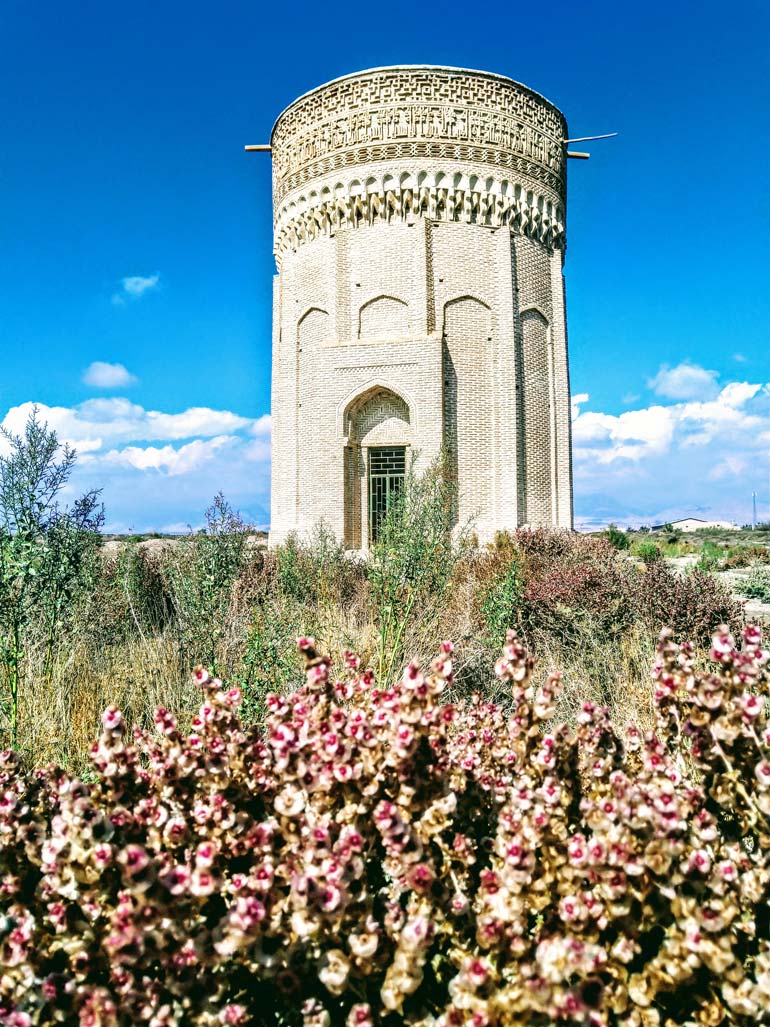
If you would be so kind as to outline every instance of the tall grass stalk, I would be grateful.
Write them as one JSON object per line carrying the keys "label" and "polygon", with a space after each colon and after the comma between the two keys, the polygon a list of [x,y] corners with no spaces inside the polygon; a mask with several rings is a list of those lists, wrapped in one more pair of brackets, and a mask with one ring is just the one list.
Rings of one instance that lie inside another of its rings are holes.
{"label": "tall grass stalk", "polygon": [[415,474],[413,465],[405,479],[403,487],[391,504],[380,526],[378,535],[372,546],[369,574],[374,614],[377,621],[378,637],[376,670],[381,681],[390,683],[406,657],[405,640],[418,608],[420,622],[432,624],[442,604],[457,564],[468,547],[468,532],[465,527],[455,532],[456,487],[447,475],[445,463],[439,460],[422,475]]}

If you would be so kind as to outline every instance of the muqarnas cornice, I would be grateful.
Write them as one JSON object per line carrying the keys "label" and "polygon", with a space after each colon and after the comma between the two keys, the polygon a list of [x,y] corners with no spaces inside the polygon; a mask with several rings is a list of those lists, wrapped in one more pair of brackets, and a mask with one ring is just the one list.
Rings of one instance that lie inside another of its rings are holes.
{"label": "muqarnas cornice", "polygon": [[468,174],[420,171],[413,173],[404,171],[397,175],[385,175],[382,179],[369,178],[364,182],[358,179],[298,195],[280,207],[275,221],[274,248],[278,261],[287,250],[296,250],[300,244],[344,228],[398,220],[409,222],[420,215],[435,221],[461,222],[496,227],[507,226],[515,233],[529,236],[550,249],[564,247],[565,233],[563,210],[560,205],[519,183]]}

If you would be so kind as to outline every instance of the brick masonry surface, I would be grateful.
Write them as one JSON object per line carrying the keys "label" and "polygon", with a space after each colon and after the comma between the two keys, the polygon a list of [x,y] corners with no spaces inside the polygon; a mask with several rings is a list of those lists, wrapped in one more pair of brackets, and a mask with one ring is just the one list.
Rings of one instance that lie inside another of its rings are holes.
{"label": "brick masonry surface", "polygon": [[471,522],[480,542],[491,541],[496,531],[521,526],[573,526],[569,386],[563,276],[566,123],[559,111],[536,93],[500,76],[451,69],[403,67],[362,72],[323,86],[296,101],[278,119],[272,135],[275,244],[279,272],[275,279],[272,384],[273,450],[270,542],[275,546],[293,532],[306,537],[322,519],[350,549],[368,548],[368,449],[374,446],[406,446],[420,472],[443,452],[458,482],[458,524]]}

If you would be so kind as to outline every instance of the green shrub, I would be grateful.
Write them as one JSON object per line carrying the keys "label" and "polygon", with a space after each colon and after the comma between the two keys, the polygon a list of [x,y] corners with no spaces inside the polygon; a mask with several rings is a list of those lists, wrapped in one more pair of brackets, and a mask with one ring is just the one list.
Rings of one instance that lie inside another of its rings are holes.
{"label": "green shrub", "polygon": [[240,663],[232,678],[234,684],[240,688],[243,697],[242,716],[246,723],[262,722],[265,714],[265,696],[271,692],[282,691],[288,683],[297,680],[296,640],[307,626],[308,610],[289,598],[271,597],[253,608]]}
{"label": "green shrub", "polygon": [[71,608],[90,577],[104,515],[96,490],[84,494],[70,507],[59,507],[61,492],[67,486],[76,462],[76,451],[59,443],[56,433],[39,421],[34,407],[26,422],[23,436],[17,436],[0,426],[0,436],[8,445],[9,452],[0,458],[0,671],[7,689],[7,702],[3,703],[10,745],[16,746],[18,737],[19,690],[23,677],[23,667],[36,633],[42,642],[44,674],[50,680],[56,646]]}
{"label": "green shrub", "polygon": [[359,590],[364,574],[361,562],[348,552],[326,524],[322,521],[315,525],[309,539],[303,542],[295,534],[291,534],[283,545],[277,548],[275,553],[277,590],[283,596],[311,606],[326,607],[337,604],[343,607],[349,603]]}
{"label": "green shrub", "polygon": [[723,563],[724,569],[740,568],[760,564],[770,563],[770,548],[760,545],[754,545],[748,544],[731,547]]}
{"label": "green shrub", "polygon": [[628,533],[620,529],[615,524],[610,524],[606,531],[605,536],[613,547],[618,550],[623,551],[630,549],[631,542]]}
{"label": "green shrub", "polygon": [[709,540],[703,542],[701,550],[701,554],[697,565],[700,570],[706,572],[712,572],[719,569],[723,554],[722,547]]}
{"label": "green shrub", "polygon": [[504,565],[501,575],[491,580],[481,600],[480,608],[486,630],[487,638],[491,646],[499,646],[505,638],[507,630],[520,625],[522,614],[522,603],[525,585],[521,567],[518,559],[514,554],[506,568]]}
{"label": "green shrub", "polygon": [[635,548],[635,554],[646,564],[656,563],[662,559],[662,553],[660,547],[654,542],[645,540],[638,543]]}
{"label": "green shrub", "polygon": [[239,576],[243,571],[248,560],[250,527],[231,507],[220,492],[205,513],[205,526],[203,530],[184,537],[168,549],[165,564],[169,595],[177,620],[182,657],[188,664],[202,658],[216,671],[222,670],[228,663],[221,644],[227,640],[228,612]]}
{"label": "green shrub", "polygon": [[754,567],[750,572],[744,582],[740,583],[740,588],[743,594],[749,598],[756,599],[763,603],[770,603],[770,571],[766,568]]}
{"label": "green shrub", "polygon": [[467,527],[455,534],[456,486],[447,474],[443,462],[437,462],[420,476],[409,470],[400,493],[394,499],[379,527],[378,538],[372,543],[367,573],[371,590],[372,614],[376,625],[378,638],[376,664],[379,678],[388,683],[403,665],[411,627],[415,624],[435,630],[437,617],[444,605],[453,573],[468,548]]}

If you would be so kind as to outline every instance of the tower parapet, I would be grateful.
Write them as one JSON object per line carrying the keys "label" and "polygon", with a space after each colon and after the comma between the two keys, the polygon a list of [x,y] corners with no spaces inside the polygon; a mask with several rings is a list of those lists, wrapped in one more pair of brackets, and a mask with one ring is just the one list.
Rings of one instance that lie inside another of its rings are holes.
{"label": "tower parapet", "polygon": [[500,75],[441,68],[406,67],[378,69],[343,77],[303,95],[281,114],[273,128],[272,139],[276,255],[345,224],[358,225],[422,215],[437,220],[510,227],[552,246],[563,246],[564,224],[566,122],[560,112],[539,94]]}

